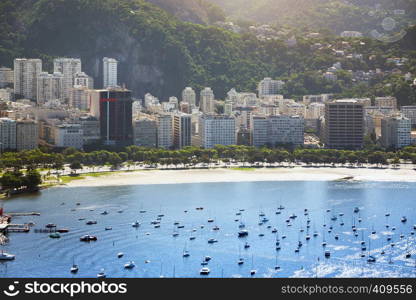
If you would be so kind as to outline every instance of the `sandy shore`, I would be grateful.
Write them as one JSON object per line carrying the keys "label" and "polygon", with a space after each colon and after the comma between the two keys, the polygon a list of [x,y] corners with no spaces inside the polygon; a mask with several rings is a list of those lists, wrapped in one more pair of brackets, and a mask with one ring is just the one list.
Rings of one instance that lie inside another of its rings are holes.
{"label": "sandy shore", "polygon": [[260,181],[326,181],[341,180],[347,178],[351,180],[366,181],[386,181],[409,182],[416,182],[416,171],[412,169],[394,169],[358,168],[300,167],[292,168],[266,168],[247,170],[221,169],[173,170],[157,170],[111,173],[98,177],[87,177],[82,180],[74,180],[67,184],[67,186],[74,187],[101,186],[141,185],[150,184],[170,184],[191,183],[214,182],[237,182]]}

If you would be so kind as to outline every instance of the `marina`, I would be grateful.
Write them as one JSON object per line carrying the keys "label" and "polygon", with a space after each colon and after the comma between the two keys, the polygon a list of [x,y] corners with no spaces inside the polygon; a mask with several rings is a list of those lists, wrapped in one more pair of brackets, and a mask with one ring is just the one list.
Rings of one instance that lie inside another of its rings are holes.
{"label": "marina", "polygon": [[[212,183],[164,185],[162,190],[159,185],[120,186],[48,189],[37,195],[16,197],[5,204],[5,211],[17,212],[12,219],[15,224],[33,224],[27,234],[7,233],[8,241],[1,249],[15,256],[15,260],[0,262],[0,277],[230,277],[414,277],[416,273],[415,209],[413,205],[416,183],[376,182],[240,182],[235,183]],[[35,215],[18,214],[28,210],[40,211]]]}

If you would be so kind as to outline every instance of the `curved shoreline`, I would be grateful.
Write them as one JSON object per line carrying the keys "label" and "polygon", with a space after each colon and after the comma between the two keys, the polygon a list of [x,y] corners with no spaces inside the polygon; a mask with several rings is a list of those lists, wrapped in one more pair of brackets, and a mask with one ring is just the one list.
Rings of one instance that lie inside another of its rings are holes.
{"label": "curved shoreline", "polygon": [[111,172],[98,177],[89,177],[88,174],[80,174],[86,177],[80,180],[75,180],[65,184],[64,186],[71,187],[115,186],[134,185],[171,184],[229,182],[281,181],[379,181],[402,182],[416,182],[416,171],[412,169],[370,168],[349,168],[345,167],[341,168],[321,167],[283,167],[279,168],[228,169],[226,168],[202,169],[160,170],[143,170]]}

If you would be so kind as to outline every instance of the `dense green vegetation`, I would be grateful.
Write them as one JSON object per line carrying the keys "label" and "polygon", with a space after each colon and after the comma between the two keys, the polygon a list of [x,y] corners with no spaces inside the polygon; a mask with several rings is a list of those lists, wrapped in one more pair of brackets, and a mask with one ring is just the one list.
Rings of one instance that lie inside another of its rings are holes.
{"label": "dense green vegetation", "polygon": [[[241,19],[262,24],[266,23],[278,25],[279,28],[288,26],[316,30],[326,29],[336,34],[346,30],[356,30],[367,34],[376,29],[382,33],[381,22],[387,16],[395,18],[397,29],[399,30],[407,27],[409,23],[415,24],[416,14],[416,0],[410,0],[302,0],[207,0],[223,8],[230,19]],[[396,9],[405,10],[403,15],[393,14]]]}
{"label": "dense green vegetation", "polygon": [[[170,166],[181,167],[193,167],[199,163],[208,164],[222,162],[239,162],[249,166],[257,165],[262,166],[267,166],[271,164],[294,163],[303,162],[303,163],[327,166],[335,164],[357,166],[367,163],[377,165],[396,164],[400,162],[408,162],[416,164],[416,146],[406,147],[396,152],[391,152],[368,150],[354,151],[326,149],[298,149],[290,150],[279,148],[258,148],[246,146],[217,146],[212,149],[203,149],[190,146],[180,150],[169,150],[132,146],[128,146],[120,152],[112,152],[105,150],[87,152],[79,151],[73,148],[67,148],[61,153],[50,153],[37,150],[4,153],[0,158],[0,167],[6,171],[5,176],[9,176],[24,169],[33,170],[37,168],[60,170],[67,164],[75,173],[84,166],[94,169],[99,166],[110,165],[114,171],[123,165],[128,167],[138,164],[166,167]],[[26,176],[31,174],[29,170]]]}
{"label": "dense green vegetation", "polygon": [[6,171],[0,178],[0,183],[3,190],[22,190],[20,189],[32,191],[37,189],[42,182],[40,173],[37,171],[32,169],[28,169],[25,174],[18,169],[11,171]]}
{"label": "dense green vegetation", "polygon": [[[352,96],[377,95],[386,93],[398,96],[400,103],[415,103],[415,90],[401,79],[387,78],[385,82],[371,82],[369,86],[357,86],[352,83],[349,74],[340,72],[338,81],[332,82],[323,79],[319,71],[327,68],[339,60],[345,69],[366,70],[377,68],[390,71],[396,66],[385,63],[388,57],[406,57],[410,59],[402,68],[404,72],[415,71],[416,51],[401,43],[387,44],[364,38],[365,45],[360,44],[360,40],[351,40],[352,51],[363,54],[363,61],[336,58],[330,49],[313,50],[311,46],[316,42],[329,43],[335,47],[341,43],[341,38],[323,34],[319,39],[304,39],[301,31],[297,38],[297,45],[289,48],[283,40],[260,41],[251,34],[237,34],[215,27],[183,22],[154,5],[142,0],[3,0],[0,4],[0,64],[11,67],[14,57],[39,57],[43,59],[45,70],[52,71],[52,58],[59,56],[81,57],[84,71],[93,76],[98,88],[101,81],[99,63],[102,57],[109,56],[119,59],[119,83],[125,83],[138,98],[149,92],[163,99],[174,95],[178,97],[185,86],[192,86],[197,89],[210,85],[219,99],[225,97],[227,91],[234,87],[239,91],[255,91],[258,81],[265,77],[281,78],[289,81],[283,93],[288,97],[299,97],[304,94],[321,93],[325,92]],[[375,59],[367,59],[374,53]],[[386,87],[386,81],[391,85]]]}

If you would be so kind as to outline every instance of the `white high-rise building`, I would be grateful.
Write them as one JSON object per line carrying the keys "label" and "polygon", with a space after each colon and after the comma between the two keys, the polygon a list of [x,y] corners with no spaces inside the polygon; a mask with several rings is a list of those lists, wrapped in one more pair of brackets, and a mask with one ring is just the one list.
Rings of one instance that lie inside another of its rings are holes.
{"label": "white high-rise building", "polygon": [[36,98],[38,105],[43,104],[51,100],[58,100],[62,101],[64,96],[64,92],[63,87],[64,77],[62,73],[58,72],[54,72],[53,74],[48,74],[47,72],[43,72],[38,75],[37,82],[37,98]]}
{"label": "white high-rise building", "polygon": [[191,109],[196,107],[196,94],[194,90],[190,87],[186,87],[182,92],[182,102],[188,103],[190,105]]}
{"label": "white high-rise building", "polygon": [[211,88],[207,87],[200,91],[200,105],[199,103],[200,109],[201,111],[206,114],[215,112],[215,97],[213,92]]}
{"label": "white high-rise building", "polygon": [[391,148],[399,149],[403,147],[411,145],[411,121],[407,118],[403,116],[397,116],[393,117],[387,118],[381,120],[381,142],[383,146],[388,148],[393,147]]}
{"label": "white high-rise building", "polygon": [[157,132],[158,130],[157,121],[151,117],[141,117],[133,121],[133,141],[134,145],[139,146],[155,148],[157,147]]}
{"label": "white high-rise building", "polygon": [[236,145],[236,125],[235,118],[230,116],[218,115],[209,114],[200,116],[198,133],[200,138],[201,147],[206,148],[212,148],[216,145]]}
{"label": "white high-rise building", "polygon": [[237,103],[239,94],[238,93],[233,87],[228,93],[227,91],[227,99],[232,105],[236,105]]}
{"label": "white high-rise building", "polygon": [[15,150],[16,148],[16,121],[13,120],[8,118],[0,118],[0,152],[2,152],[5,150]]}
{"label": "white high-rise building", "polygon": [[284,115],[270,116],[253,116],[251,121],[252,141],[253,146],[260,147],[266,145],[271,145],[271,146],[287,144],[295,146],[303,145],[304,141],[304,118],[297,116],[288,116]]}
{"label": "white high-rise building", "polygon": [[173,146],[173,136],[172,119],[172,115],[170,114],[162,114],[158,116],[157,121],[157,140],[158,144],[156,145],[160,148],[169,149]]}
{"label": "white high-rise building", "polygon": [[63,97],[64,101],[69,101],[70,91],[74,85],[74,79],[76,74],[81,72],[81,60],[76,58],[58,58],[53,60],[54,66],[54,72],[59,72],[63,74]]}
{"label": "white high-rise building", "polygon": [[25,98],[33,100],[36,100],[37,94],[37,77],[42,71],[42,62],[40,59],[36,59],[16,58],[14,61],[14,92],[16,98]]}
{"label": "white high-rise building", "polygon": [[117,81],[117,68],[118,62],[116,59],[112,58],[104,57],[103,60],[103,88],[113,87],[117,87],[118,86]]}
{"label": "white high-rise building", "polygon": [[375,106],[378,107],[390,107],[394,109],[397,109],[397,99],[394,97],[389,96],[385,97],[376,97],[375,100]]}
{"label": "white high-rise building", "polygon": [[274,80],[270,78],[267,77],[262,80],[258,85],[258,89],[259,97],[261,98],[268,95],[272,95],[279,94],[279,91],[283,88],[284,84],[284,82],[280,80]]}
{"label": "white high-rise building", "polygon": [[94,87],[94,82],[92,77],[83,72],[81,72],[74,75],[74,86],[81,86],[86,87],[90,89],[93,89]]}

